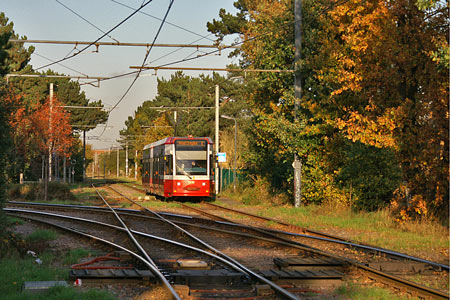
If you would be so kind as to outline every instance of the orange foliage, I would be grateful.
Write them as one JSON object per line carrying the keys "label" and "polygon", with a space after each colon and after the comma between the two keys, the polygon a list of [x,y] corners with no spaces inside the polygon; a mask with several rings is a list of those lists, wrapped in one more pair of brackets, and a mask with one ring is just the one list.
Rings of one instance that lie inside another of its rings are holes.
{"label": "orange foliage", "polygon": [[[69,122],[69,113],[65,112],[61,107],[61,103],[57,98],[53,98],[52,119],[51,125],[49,120],[50,110],[49,98],[44,103],[40,103],[28,109],[22,106],[12,113],[10,117],[10,123],[16,142],[16,146],[19,151],[30,151],[34,150],[47,154],[50,145],[53,151],[61,155],[69,155],[68,151],[73,141],[72,132],[72,128]],[[18,106],[20,98],[18,95],[9,99]]]}
{"label": "orange foliage", "polygon": [[415,1],[401,0],[388,2],[383,0],[366,1],[350,0],[329,12],[330,17],[336,25],[340,42],[333,41],[330,54],[335,64],[321,70],[317,75],[320,80],[333,80],[336,87],[331,94],[330,100],[340,104],[344,114],[337,118],[329,119],[328,123],[339,129],[349,139],[378,147],[388,147],[396,151],[403,173],[403,177],[410,190],[413,204],[417,202],[418,211],[413,208],[404,211],[404,215],[418,214],[425,210],[420,206],[426,204],[449,211],[445,199],[448,195],[449,167],[448,161],[449,105],[448,70],[442,71],[431,53],[437,52],[436,37],[446,33],[435,30],[441,26],[432,26],[421,11],[417,7]]}

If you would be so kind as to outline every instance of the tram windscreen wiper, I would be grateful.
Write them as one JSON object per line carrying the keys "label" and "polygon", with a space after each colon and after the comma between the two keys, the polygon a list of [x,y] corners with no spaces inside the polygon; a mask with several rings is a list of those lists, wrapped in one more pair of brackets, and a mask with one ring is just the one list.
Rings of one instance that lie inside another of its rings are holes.
{"label": "tram windscreen wiper", "polygon": [[180,168],[178,164],[176,164],[177,170],[181,171],[184,175],[188,176],[189,179],[193,179],[192,178],[189,174],[190,173],[187,173],[184,169]]}

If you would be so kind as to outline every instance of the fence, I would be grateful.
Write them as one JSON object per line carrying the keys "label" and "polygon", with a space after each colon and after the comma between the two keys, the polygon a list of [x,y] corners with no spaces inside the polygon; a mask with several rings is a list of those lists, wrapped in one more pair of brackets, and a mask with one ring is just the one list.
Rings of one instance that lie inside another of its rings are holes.
{"label": "fence", "polygon": [[[234,169],[231,169],[221,168],[219,173],[220,175],[220,191],[222,191],[233,186],[234,180],[235,180],[234,175]],[[236,171],[236,185],[240,184],[239,183],[244,181],[246,177],[246,170],[243,170],[239,169],[237,170]]]}

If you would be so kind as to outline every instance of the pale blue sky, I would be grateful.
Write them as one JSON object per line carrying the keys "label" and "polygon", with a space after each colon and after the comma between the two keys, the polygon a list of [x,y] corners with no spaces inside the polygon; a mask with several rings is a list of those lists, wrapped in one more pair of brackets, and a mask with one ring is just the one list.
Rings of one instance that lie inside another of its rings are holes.
{"label": "pale blue sky", "polygon": [[[103,34],[54,0],[0,0],[0,8],[13,23],[15,32],[30,39],[47,40],[94,41]],[[93,53],[94,48],[90,48],[83,53],[61,63],[67,66],[90,76],[112,76],[130,71],[129,66],[141,64],[145,54],[145,47],[119,47],[101,46],[99,53]],[[144,100],[153,99],[156,94],[156,76],[168,78],[174,71],[158,71],[157,76],[152,75],[155,71],[147,71],[143,77],[138,80],[131,91],[121,103],[118,108],[111,113],[108,125],[113,127],[106,130],[102,137],[106,142],[89,141],[96,149],[109,148],[119,136],[119,130],[124,127],[124,122]],[[233,0],[175,0],[167,20],[173,23],[203,36],[208,35],[205,24],[214,18],[218,18],[219,8],[234,12]],[[111,0],[58,0],[106,32],[128,16],[133,11]],[[138,13],[109,35],[121,42],[152,42],[159,26],[159,21],[145,15]],[[121,97],[132,81],[132,76],[103,82],[99,88],[86,85],[82,87],[89,99],[96,100],[100,99],[107,105],[114,105]],[[189,44],[200,38],[200,37],[165,23],[156,43]],[[67,55],[74,47],[70,45],[57,45],[35,44],[35,53],[53,60],[57,60]],[[230,51],[224,50],[221,56],[214,55],[177,65],[187,67],[223,67],[232,61],[226,57]],[[162,19],[168,7],[169,0],[154,0],[141,11]],[[197,55],[196,50],[189,47],[149,65],[158,65]],[[175,48],[154,48],[147,62],[151,62],[163,55],[175,50]],[[48,64],[50,61],[33,54],[31,63],[35,68]],[[57,64],[49,67],[58,72],[73,75],[80,75]],[[143,0],[115,0],[132,7],[137,8],[142,4]],[[96,129],[88,132],[88,136],[97,136],[104,129]],[[194,44],[212,44],[211,40],[203,39]],[[195,77],[199,72],[184,72]],[[105,37],[102,41],[111,42],[111,38]],[[229,39],[224,43],[228,44],[233,41]],[[210,34],[209,39],[215,38]]]}

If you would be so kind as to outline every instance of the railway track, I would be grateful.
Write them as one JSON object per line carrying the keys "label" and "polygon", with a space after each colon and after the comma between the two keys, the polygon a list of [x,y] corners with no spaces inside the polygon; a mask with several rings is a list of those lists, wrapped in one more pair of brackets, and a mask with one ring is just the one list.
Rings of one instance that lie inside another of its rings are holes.
{"label": "railway track", "polygon": [[[389,282],[389,285],[399,287],[412,293],[418,295],[425,297],[442,298],[448,298],[447,294],[412,283],[396,277],[388,276],[378,271],[359,264],[358,262],[350,262],[350,263],[366,271],[371,277],[383,282]],[[247,234],[246,238],[251,238],[260,240],[264,240],[268,243],[283,245],[287,247],[293,247],[305,251],[317,251],[314,249],[286,241],[282,241],[268,238],[257,237],[253,234]],[[166,214],[165,217],[179,220],[172,223],[176,223],[180,226],[187,227],[201,227],[198,225],[192,224],[194,218],[190,217],[172,214]],[[124,214],[125,212],[137,215],[142,215],[142,212],[136,211],[131,212],[128,210],[120,210],[119,214]],[[218,224],[219,227],[229,223],[222,220],[211,222]],[[214,230],[221,231],[221,229],[214,229],[209,225],[204,228],[200,228],[203,230]],[[243,225],[230,223],[228,226],[242,228]],[[89,208],[94,211],[105,211],[105,209],[95,208]],[[222,230],[222,233],[229,234],[236,234],[238,233]],[[315,254],[322,255],[328,255],[327,253],[323,253],[319,251]],[[343,259],[340,257],[334,257],[337,259]],[[145,216],[145,218],[149,218],[151,216]],[[71,207],[70,209],[75,209],[75,207]],[[203,222],[207,222],[207,220],[203,220]],[[245,237],[245,234],[240,235]],[[77,209],[81,209],[79,206]],[[179,221],[180,219],[185,221]]]}
{"label": "railway track", "polygon": [[[249,281],[248,278],[252,278],[252,282],[258,281],[270,286],[280,297],[290,299],[298,299],[295,295],[255,272],[227,256],[198,239],[196,239],[188,232],[178,227],[177,230],[181,230],[185,234],[189,235],[191,239],[194,238],[196,243],[201,243],[208,251],[186,244],[131,229],[125,229],[125,223],[133,223],[133,221],[116,211],[112,207],[108,207],[109,210],[108,215],[112,213],[121,224],[123,226],[118,226],[95,220],[70,216],[66,214],[58,214],[47,212],[40,212],[35,210],[12,208],[7,208],[6,211],[11,214],[14,214],[20,217],[25,217],[39,221],[44,221],[59,226],[59,228],[67,228],[70,226],[64,226],[53,221],[49,222],[50,218],[64,219],[66,223],[70,220],[70,222],[86,222],[100,226],[104,226],[117,230],[126,231],[128,236],[133,240],[142,239],[142,237],[154,239],[164,243],[168,243],[173,246],[181,247],[195,252],[199,255],[207,256],[218,262],[223,266],[227,267],[228,271],[233,270],[236,278],[242,281]],[[163,222],[176,228],[178,226],[160,216],[155,212],[147,211],[147,213],[151,213],[154,217],[158,218]],[[162,266],[145,254],[142,254],[147,262],[154,267],[161,268]],[[89,209],[89,213],[98,214],[100,212],[107,212],[108,210],[104,208],[98,208],[94,209]],[[170,279],[175,277],[179,280],[183,275],[178,275],[173,272],[167,271],[166,274]],[[143,247],[138,246],[134,243],[141,253],[145,253]],[[208,272],[210,277],[215,270],[211,270],[205,273],[205,279]],[[67,210],[72,210],[72,206],[62,206]],[[78,213],[83,209],[79,207],[73,210]],[[230,271],[227,274],[221,274],[223,278],[226,275],[230,278]],[[56,208],[59,206],[46,206],[46,208]],[[85,231],[86,229],[81,230],[75,230],[77,233]],[[140,238],[132,238],[137,234]],[[105,219],[110,218],[102,216],[101,219]],[[179,299],[174,294],[173,299]],[[194,280],[191,273],[190,280]],[[40,219],[34,216],[40,215]],[[169,252],[166,248],[163,252]],[[184,275],[190,277],[189,273]],[[220,264],[216,263],[215,268]],[[226,272],[220,269],[219,272]],[[91,237],[95,234],[89,234]],[[147,249],[152,247],[145,247]],[[214,252],[214,254],[209,253]]]}
{"label": "railway track", "polygon": [[[273,230],[266,228],[259,228],[270,232],[295,237],[305,238],[338,244],[373,253],[383,256],[392,258],[397,260],[402,259],[416,262],[423,263],[434,268],[438,271],[449,271],[449,265],[438,263],[391,250],[371,245],[358,242],[352,240],[329,234],[286,223],[275,219],[261,216],[215,204],[204,202],[201,204],[217,209],[227,211],[246,216],[265,222],[270,222],[285,226],[288,231]],[[183,204],[184,208],[192,210],[216,220],[232,223],[236,223],[235,221],[206,212],[206,211]]]}

